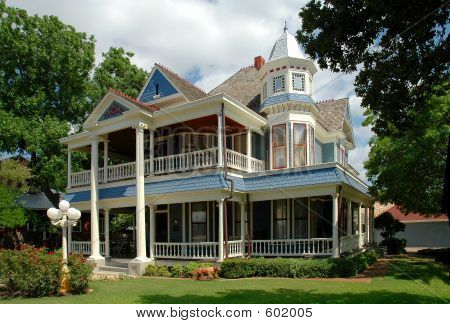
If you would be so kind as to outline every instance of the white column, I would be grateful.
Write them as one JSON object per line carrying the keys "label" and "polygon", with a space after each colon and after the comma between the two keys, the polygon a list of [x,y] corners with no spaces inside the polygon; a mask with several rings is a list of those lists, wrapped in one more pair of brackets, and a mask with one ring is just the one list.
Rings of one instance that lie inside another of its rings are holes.
{"label": "white column", "polygon": [[72,184],[71,183],[72,164],[71,158],[72,152],[72,150],[70,149],[68,149],[67,154],[68,152],[68,162],[67,171],[68,183],[67,187],[70,188]]}
{"label": "white column", "polygon": [[335,258],[339,257],[338,235],[338,200],[339,196],[337,193],[332,195],[332,257]]}
{"label": "white column", "polygon": [[103,183],[106,183],[108,180],[108,140],[105,140],[104,143],[104,154],[103,158],[104,162],[103,169],[103,180],[102,178]]}
{"label": "white column", "polygon": [[219,228],[218,235],[219,249],[218,251],[219,255],[218,257],[219,261],[223,261],[224,257],[224,199],[223,199],[218,200],[219,218],[218,216]]}
{"label": "white column", "polygon": [[150,236],[150,248],[149,255],[151,260],[155,259],[154,258],[154,244],[156,235],[155,226],[156,222],[155,219],[155,206],[150,204],[149,206],[148,204],[149,209],[150,221],[150,232],[149,230]]}
{"label": "white column", "polygon": [[272,170],[273,168],[273,149],[272,145],[273,141],[272,134],[272,127],[271,125],[268,129],[269,135],[269,170]]}
{"label": "white column", "polygon": [[352,226],[353,222],[352,217],[353,216],[352,211],[352,203],[350,199],[348,199],[347,202],[347,236],[351,236],[353,234],[352,231]]}
{"label": "white column", "polygon": [[218,167],[222,167],[224,165],[223,158],[223,144],[225,139],[223,137],[223,130],[222,125],[223,127],[223,123],[222,121],[224,117],[220,113],[217,114],[218,118],[217,136],[218,140],[218,155],[217,159],[218,163]]}
{"label": "white column", "polygon": [[182,203],[182,242],[185,243],[186,241],[186,217],[185,213],[186,209],[185,207],[185,203]]}
{"label": "white column", "polygon": [[250,129],[247,129],[246,139],[247,149],[246,151],[247,155],[247,172],[252,172],[251,162],[252,152],[252,133]]}
{"label": "white column", "polygon": [[152,175],[153,175],[154,171],[154,130],[152,129],[150,129],[149,133],[149,161],[150,165],[149,166],[149,174]]}
{"label": "white column", "polygon": [[68,253],[71,253],[72,251],[72,225],[70,222],[67,228],[67,230],[68,236],[67,234],[68,242]]}
{"label": "white column", "polygon": [[358,203],[358,226],[359,244],[359,248],[362,248],[362,242],[361,238],[362,232],[362,218],[361,207],[361,203]]}
{"label": "white column", "polygon": [[98,196],[98,148],[99,138],[96,136],[91,136],[91,170],[90,174],[91,178],[91,254],[89,259],[94,261],[99,260],[104,260],[103,256],[101,256],[100,251],[99,226],[99,219]]}
{"label": "white column", "polygon": [[246,256],[245,255],[245,238],[246,230],[245,221],[246,209],[245,207],[246,203],[247,202],[244,201],[240,202],[241,229],[241,243],[242,257]]}
{"label": "white column", "polygon": [[111,211],[107,208],[105,209],[104,210],[104,228],[105,246],[105,256],[106,258],[110,258],[110,242],[109,223],[109,211]]}
{"label": "white column", "polygon": [[365,243],[369,243],[369,224],[370,220],[369,215],[369,208],[367,207],[365,207],[365,228],[366,238],[367,238]]}
{"label": "white column", "polygon": [[139,123],[134,126],[136,133],[136,167],[135,165],[136,173],[136,246],[136,261],[144,262],[148,260],[146,253],[145,222],[145,202],[144,179],[144,131],[147,127],[147,124]]}

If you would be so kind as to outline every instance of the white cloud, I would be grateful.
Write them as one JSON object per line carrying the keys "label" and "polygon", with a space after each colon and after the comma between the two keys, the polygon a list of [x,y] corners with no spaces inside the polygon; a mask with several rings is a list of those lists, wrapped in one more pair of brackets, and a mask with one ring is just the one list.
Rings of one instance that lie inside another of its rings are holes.
{"label": "white cloud", "polygon": [[360,178],[365,181],[367,182],[366,171],[364,168],[363,164],[368,158],[368,154],[370,150],[369,144],[365,144],[365,145],[358,146],[353,150],[349,152],[349,164],[351,164],[360,174]]}
{"label": "white cloud", "polygon": [[[208,92],[241,68],[253,64],[253,57],[260,55],[267,58],[274,43],[281,33],[286,19],[290,32],[294,34],[301,25],[298,13],[307,0],[284,0],[263,2],[259,0],[236,1],[174,0],[135,0],[131,1],[115,0],[80,0],[76,1],[64,0],[7,0],[7,4],[26,9],[30,14],[49,15],[56,15],[64,22],[73,26],[79,31],[96,36],[96,60],[101,60],[101,53],[106,51],[112,46],[120,46],[135,53],[134,63],[149,71],[156,62],[164,64],[181,75],[185,75],[197,68],[200,79],[195,84]],[[368,150],[367,141],[369,137],[366,130],[360,127],[362,117],[361,100],[355,96],[353,85],[356,73],[340,75],[327,71],[319,71],[314,78],[315,86],[314,100],[349,97],[358,148],[349,156],[359,157],[354,165],[362,170],[362,160],[366,158]]]}

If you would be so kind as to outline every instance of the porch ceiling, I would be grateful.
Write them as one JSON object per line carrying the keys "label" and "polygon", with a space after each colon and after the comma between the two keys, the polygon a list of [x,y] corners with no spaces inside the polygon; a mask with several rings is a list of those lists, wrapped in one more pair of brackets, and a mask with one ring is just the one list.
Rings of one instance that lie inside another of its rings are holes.
{"label": "porch ceiling", "polygon": [[[213,133],[217,132],[217,115],[211,115],[207,116],[182,122],[171,125],[163,128],[169,131],[169,133],[191,132],[208,133]],[[227,134],[232,134],[241,132],[245,131],[245,126],[239,123],[228,117],[225,118]]]}

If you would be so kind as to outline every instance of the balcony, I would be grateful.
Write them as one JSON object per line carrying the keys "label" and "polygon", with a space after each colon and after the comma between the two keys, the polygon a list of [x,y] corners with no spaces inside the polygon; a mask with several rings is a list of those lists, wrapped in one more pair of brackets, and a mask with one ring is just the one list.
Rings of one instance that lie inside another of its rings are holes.
{"label": "balcony", "polygon": [[[153,175],[160,175],[199,170],[218,167],[218,147],[208,149],[173,155],[155,158],[153,160]],[[245,172],[259,172],[265,169],[263,161],[245,155],[235,151],[227,149],[226,154],[226,159],[228,168]],[[99,168],[99,181],[104,183],[121,181],[136,178],[136,173],[135,162],[129,162],[112,166],[108,166],[105,174],[105,168]],[[90,185],[90,169],[70,174],[70,187],[78,187]],[[146,176],[151,175],[151,166],[152,160],[148,159],[144,161],[145,165],[144,170]]]}

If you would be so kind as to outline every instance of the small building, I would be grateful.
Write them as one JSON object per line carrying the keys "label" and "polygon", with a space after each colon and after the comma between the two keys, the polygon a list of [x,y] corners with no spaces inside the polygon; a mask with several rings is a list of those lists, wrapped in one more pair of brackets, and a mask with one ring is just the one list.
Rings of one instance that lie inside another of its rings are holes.
{"label": "small building", "polygon": [[[91,239],[87,242],[71,241],[72,251],[82,251],[100,266],[110,254],[109,223],[110,215],[128,210],[135,217],[135,258],[130,261],[130,273],[140,273],[146,263],[162,260],[216,260],[247,255],[271,257],[338,256],[362,248],[370,239],[373,199],[368,193],[368,188],[348,162],[348,152],[356,147],[348,98],[318,102],[313,99],[316,66],[301,50],[294,36],[286,28],[274,44],[267,61],[262,56],[254,57],[254,64],[241,69],[207,94],[162,64],[155,64],[138,97],[132,98],[111,88],[84,123],[83,132],[61,139],[68,148],[68,182],[66,199],[83,213],[82,223],[89,222]],[[71,154],[74,150],[90,154],[90,169],[72,171]]]}

